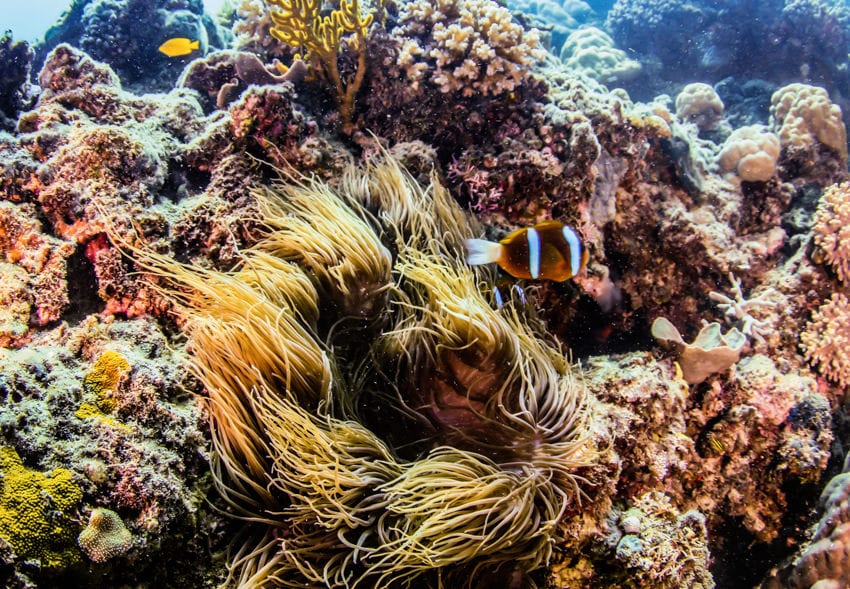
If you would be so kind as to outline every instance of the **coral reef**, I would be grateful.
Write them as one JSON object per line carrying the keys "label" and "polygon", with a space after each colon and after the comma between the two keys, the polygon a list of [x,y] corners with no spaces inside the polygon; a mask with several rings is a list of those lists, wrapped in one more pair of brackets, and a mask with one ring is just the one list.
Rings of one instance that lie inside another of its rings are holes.
{"label": "coral reef", "polygon": [[809,588],[828,589],[841,587],[850,583],[850,570],[847,566],[848,552],[848,515],[850,511],[848,500],[850,496],[850,477],[848,473],[848,465],[845,460],[844,471],[833,477],[823,489],[818,505],[821,517],[811,532],[808,541],[789,562],[771,572],[759,587],[763,589],[787,589]]}
{"label": "coral reef", "polygon": [[[157,579],[167,585],[182,582],[201,587],[223,573],[213,565],[210,553],[204,553],[208,541],[215,541],[215,528],[222,525],[219,515],[212,514],[203,502],[212,484],[208,473],[207,440],[202,414],[187,390],[196,388],[182,366],[181,356],[158,330],[152,318],[126,322],[102,322],[92,315],[73,328],[61,327],[41,333],[23,350],[0,350],[0,396],[5,409],[0,415],[0,437],[8,457],[3,468],[4,491],[24,499],[26,488],[36,494],[34,506],[21,501],[15,509],[32,510],[30,535],[46,529],[50,540],[34,539],[28,544],[18,544],[19,533],[12,530],[0,534],[9,541],[17,556],[14,566],[4,570],[2,578],[62,583],[80,574],[78,567],[85,558],[77,547],[77,537],[82,532],[80,547],[95,562],[109,553],[110,563],[124,557],[123,566],[93,569],[90,583],[106,586],[136,578]],[[124,534],[104,509],[119,514],[129,532],[138,539],[135,550],[124,554]],[[54,498],[59,511],[49,510],[40,516],[45,504],[39,495],[50,484],[64,493]],[[92,526],[100,528],[86,532],[78,514],[88,504],[98,505]],[[157,562],[166,555],[193,566],[158,567]],[[119,534],[117,538],[89,537],[94,532]],[[112,547],[89,544],[89,539],[97,543],[120,541]],[[21,475],[16,479],[6,472],[8,467]],[[36,567],[27,567],[26,561],[36,562]]]}
{"label": "coral reef", "polygon": [[223,49],[228,33],[219,27],[211,17],[203,12],[202,0],[75,0],[59,22],[46,33],[44,42],[38,46],[37,64],[41,64],[47,54],[60,44],[65,43],[78,47],[97,60],[110,65],[128,89],[169,90],[185,64],[185,58],[171,58],[159,52],[157,48],[166,40],[177,37],[199,40],[199,52],[203,54],[212,49]]}
{"label": "coral reef", "polygon": [[3,73],[0,82],[0,131],[13,129],[19,112],[27,106],[33,89],[29,81],[30,67],[33,57],[33,52],[28,43],[21,41],[14,42],[10,33],[6,32],[0,36],[0,69]]}
{"label": "coral reef", "polygon": [[[244,0],[229,7],[238,39],[236,51],[194,0],[76,0],[36,54],[41,70],[31,86],[23,81],[30,57],[21,45],[0,42],[0,63],[10,64],[0,143],[0,504],[0,586],[37,586],[445,586],[586,588],[754,586],[766,578],[785,586],[841,583],[843,482],[825,486],[847,446],[847,265],[844,244],[847,150],[842,111],[847,90],[847,9],[826,1],[729,2],[646,0],[540,2],[475,0],[385,3]],[[590,258],[585,270],[565,283],[521,280],[464,263],[462,243],[471,236],[493,240],[546,219],[573,226]],[[199,50],[171,59],[156,50],[166,38],[185,35]],[[10,488],[23,497],[62,495],[57,502],[14,503]],[[810,527],[821,491],[824,523]],[[28,536],[16,523],[18,515],[34,523]],[[141,16],[150,26],[135,31],[127,24]]]}

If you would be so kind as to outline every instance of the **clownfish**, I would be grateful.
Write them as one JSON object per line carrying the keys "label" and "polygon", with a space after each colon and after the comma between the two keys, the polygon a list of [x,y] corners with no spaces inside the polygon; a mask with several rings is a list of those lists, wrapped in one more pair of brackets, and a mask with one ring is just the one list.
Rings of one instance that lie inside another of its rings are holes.
{"label": "clownfish", "polygon": [[564,281],[574,277],[587,265],[588,253],[583,247],[580,238],[574,229],[558,221],[548,220],[529,227],[515,230],[502,239],[498,243],[481,239],[466,239],[467,263],[473,265],[496,263],[505,271],[516,278]]}
{"label": "clownfish", "polygon": [[188,55],[194,51],[199,50],[199,41],[180,37],[168,39],[158,47],[159,51],[169,57],[176,57]]}

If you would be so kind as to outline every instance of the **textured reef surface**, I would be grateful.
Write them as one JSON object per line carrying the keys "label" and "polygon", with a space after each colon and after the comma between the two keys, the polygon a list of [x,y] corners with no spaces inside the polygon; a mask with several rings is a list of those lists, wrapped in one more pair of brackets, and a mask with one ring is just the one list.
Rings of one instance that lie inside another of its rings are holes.
{"label": "textured reef surface", "polygon": [[[0,37],[0,584],[6,587],[213,587],[750,588],[838,588],[850,585],[850,187],[846,128],[850,15],[843,3],[814,0],[736,2],[456,0],[241,0],[210,17],[199,0],[76,0],[35,47]],[[566,282],[516,279],[495,266],[466,263],[467,239],[494,239],[548,220],[574,227],[588,264]]]}

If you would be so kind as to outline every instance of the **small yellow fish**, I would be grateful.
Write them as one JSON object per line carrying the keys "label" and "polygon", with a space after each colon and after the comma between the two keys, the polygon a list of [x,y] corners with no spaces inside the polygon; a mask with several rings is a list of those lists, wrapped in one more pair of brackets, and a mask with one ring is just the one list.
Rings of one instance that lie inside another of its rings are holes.
{"label": "small yellow fish", "polygon": [[559,221],[544,221],[532,227],[522,228],[511,233],[497,243],[481,239],[470,239],[466,240],[467,264],[474,265],[496,263],[509,274],[517,278],[563,281],[570,279],[581,271],[587,264],[588,254],[575,230]]}
{"label": "small yellow fish", "polygon": [[199,41],[181,37],[169,39],[159,46],[158,50],[169,57],[176,57],[188,55],[194,51],[199,50]]}

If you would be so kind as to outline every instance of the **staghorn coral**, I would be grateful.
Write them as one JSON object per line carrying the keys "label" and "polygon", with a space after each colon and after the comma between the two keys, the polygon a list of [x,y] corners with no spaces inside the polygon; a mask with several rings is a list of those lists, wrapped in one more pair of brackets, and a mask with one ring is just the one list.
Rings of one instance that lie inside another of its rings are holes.
{"label": "staghorn coral", "polygon": [[[585,433],[584,392],[561,351],[542,340],[518,314],[496,312],[486,303],[472,270],[459,261],[462,240],[472,233],[467,219],[438,184],[422,189],[391,161],[346,175],[339,193],[308,179],[259,196],[267,233],[232,274],[186,267],[146,249],[133,248],[146,270],[169,280],[171,296],[188,325],[196,372],[207,388],[219,461],[215,469],[220,489],[237,514],[262,523],[233,564],[240,583],[248,586],[375,583],[384,586],[406,586],[417,580],[452,583],[490,571],[529,571],[548,562],[557,523],[584,493],[580,472],[594,464],[595,453]],[[356,309],[332,303],[341,293],[353,293]],[[320,220],[330,211],[339,216],[334,223]],[[315,337],[326,332],[330,348]]]}
{"label": "staghorn coral", "polygon": [[833,270],[840,281],[845,282],[850,278],[850,183],[844,182],[829,186],[823,192],[818,202],[813,221],[812,230],[814,242],[818,249],[813,256],[816,260],[826,262]]}
{"label": "staghorn coral", "polygon": [[93,562],[102,563],[110,559],[125,553],[132,547],[132,535],[126,527],[118,514],[111,510],[103,508],[96,508],[91,511],[88,523],[79,535],[77,541],[80,547]]}
{"label": "staghorn coral", "polygon": [[850,299],[842,293],[835,292],[813,313],[800,337],[800,344],[807,360],[828,378],[843,387],[850,387],[850,313]]}

